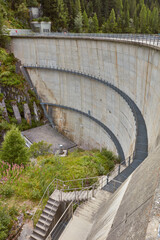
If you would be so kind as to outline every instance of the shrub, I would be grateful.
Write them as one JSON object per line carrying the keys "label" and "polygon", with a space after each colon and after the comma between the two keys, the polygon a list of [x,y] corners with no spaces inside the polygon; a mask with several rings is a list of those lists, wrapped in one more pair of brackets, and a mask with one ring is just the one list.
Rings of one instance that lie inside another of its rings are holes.
{"label": "shrub", "polygon": [[1,195],[2,195],[7,198],[10,198],[14,193],[14,191],[10,184],[7,184],[3,185],[3,186],[0,190]]}
{"label": "shrub", "polygon": [[1,159],[4,161],[10,163],[8,164],[13,164],[15,163],[19,165],[21,164],[26,165],[29,160],[29,155],[27,147],[25,145],[25,141],[21,135],[20,131],[14,126],[12,126],[11,130],[7,132],[3,143],[2,144]]}
{"label": "shrub", "polygon": [[7,238],[9,226],[11,221],[11,218],[6,208],[5,208],[1,206],[0,207],[0,240],[5,240]]}
{"label": "shrub", "polygon": [[51,147],[52,145],[47,143],[43,141],[41,141],[37,143],[35,141],[31,146],[29,151],[31,156],[32,157],[37,158],[37,157],[42,155],[46,155],[50,153],[51,153]]}

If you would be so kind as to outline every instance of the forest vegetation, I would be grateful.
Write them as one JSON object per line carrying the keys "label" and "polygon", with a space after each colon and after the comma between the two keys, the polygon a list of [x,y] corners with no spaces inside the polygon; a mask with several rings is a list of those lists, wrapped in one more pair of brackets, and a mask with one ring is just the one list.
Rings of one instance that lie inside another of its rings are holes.
{"label": "forest vegetation", "polygon": [[43,17],[49,18],[52,22],[52,31],[86,32],[87,33],[97,33],[101,32],[106,33],[138,33],[155,34],[159,32],[160,28],[160,0],[5,0],[0,0],[0,29],[3,22],[7,27],[15,28],[22,28],[29,27],[29,12],[28,7],[33,6],[31,7],[41,6],[43,14]]}

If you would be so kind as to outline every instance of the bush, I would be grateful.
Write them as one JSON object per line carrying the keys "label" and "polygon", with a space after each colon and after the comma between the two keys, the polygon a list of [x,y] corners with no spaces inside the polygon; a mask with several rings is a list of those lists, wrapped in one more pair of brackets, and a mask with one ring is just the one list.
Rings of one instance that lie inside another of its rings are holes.
{"label": "bush", "polygon": [[10,163],[8,164],[13,164],[15,163],[19,165],[24,164],[22,165],[26,165],[29,160],[29,153],[27,148],[25,145],[25,141],[21,135],[20,131],[14,126],[13,126],[10,131],[8,131],[2,144],[1,159],[4,161]]}
{"label": "bush", "polygon": [[1,206],[0,207],[0,240],[5,240],[7,238],[9,227],[11,220],[11,218],[6,208],[5,208]]}
{"label": "bush", "polygon": [[51,153],[51,147],[52,145],[47,143],[43,141],[41,141],[37,143],[35,141],[31,146],[29,152],[30,152],[30,156],[34,158],[37,158],[38,156],[47,155],[50,153]]}
{"label": "bush", "polygon": [[2,195],[7,198],[10,198],[14,193],[14,191],[12,187],[10,186],[12,185],[7,184],[3,185],[3,186],[0,191],[1,195]]}
{"label": "bush", "polygon": [[0,240],[6,240],[9,232],[11,228],[13,223],[13,219],[15,219],[15,218],[18,214],[18,212],[16,208],[14,207],[9,208],[5,207],[0,203]]}

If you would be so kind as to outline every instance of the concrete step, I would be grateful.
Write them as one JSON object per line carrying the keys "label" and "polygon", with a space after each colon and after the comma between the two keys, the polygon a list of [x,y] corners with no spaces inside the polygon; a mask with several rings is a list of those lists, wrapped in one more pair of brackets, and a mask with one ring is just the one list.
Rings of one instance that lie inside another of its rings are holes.
{"label": "concrete step", "polygon": [[47,215],[51,216],[53,219],[54,214],[55,216],[55,211],[51,211],[45,208],[43,211],[43,213],[45,213]]}
{"label": "concrete step", "polygon": [[47,220],[41,216],[39,220],[38,219],[38,224],[42,225],[43,227],[43,225],[50,226],[51,222],[48,218]]}
{"label": "concrete step", "polygon": [[36,223],[36,227],[37,227],[43,230],[43,231],[47,231],[49,227],[49,225],[47,225],[44,221],[43,225],[42,223],[38,221],[37,225]]}
{"label": "concrete step", "polygon": [[33,233],[30,238],[30,240],[44,240],[44,238],[35,233]]}
{"label": "concrete step", "polygon": [[59,202],[54,199],[50,196],[49,200],[46,202],[49,203],[57,207],[59,206]]}
{"label": "concrete step", "polygon": [[53,205],[50,205],[47,203],[44,210],[46,209],[47,211],[56,212],[57,211],[57,207]]}
{"label": "concrete step", "polygon": [[52,221],[53,220],[53,216],[51,216],[44,212],[43,211],[40,217],[43,217],[43,219],[47,219],[48,221]]}
{"label": "concrete step", "polygon": [[43,239],[44,239],[45,235],[45,231],[41,230],[41,229],[36,227],[33,232],[33,234],[35,234],[39,237]]}

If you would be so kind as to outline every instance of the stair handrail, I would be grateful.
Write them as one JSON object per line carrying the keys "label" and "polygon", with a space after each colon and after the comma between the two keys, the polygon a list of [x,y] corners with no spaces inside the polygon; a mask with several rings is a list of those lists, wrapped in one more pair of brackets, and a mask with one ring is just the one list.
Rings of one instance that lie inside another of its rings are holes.
{"label": "stair handrail", "polygon": [[[107,184],[114,179],[110,179],[110,177],[115,171],[117,177],[120,172],[121,166],[123,166],[123,170],[129,166],[132,161],[133,163],[134,151],[128,158],[116,166],[115,166],[113,170],[109,172],[104,176],[89,177],[76,179],[66,180],[64,181],[60,179],[54,178],[49,184],[45,190],[40,201],[36,210],[32,217],[32,221],[34,218],[36,213],[40,207],[44,198],[45,195],[49,189],[52,184],[55,183],[55,189],[60,190],[62,191],[60,192],[66,191],[70,191],[74,189],[78,190],[93,189],[94,186],[94,190],[99,189],[97,188],[101,189],[103,187],[104,181],[106,185]],[[71,182],[76,182],[78,181],[82,183],[81,187],[77,188],[70,188],[70,186],[69,186],[64,183]],[[84,182],[84,180],[90,180],[93,179],[98,179],[96,182],[88,186],[87,187],[83,186]],[[64,185],[68,187],[68,189],[62,187],[64,186]]]}
{"label": "stair handrail", "polygon": [[36,210],[33,215],[31,219],[33,221],[34,218],[36,213],[40,207],[44,198],[45,195],[51,185],[51,184],[55,182],[55,179],[53,179],[49,184],[45,190],[42,196],[42,198],[41,198]]}
{"label": "stair handrail", "polygon": [[[40,207],[45,196],[51,185],[55,183],[55,189],[63,191],[61,190],[68,190],[72,188],[70,188],[66,189],[62,187],[61,187],[60,183],[61,183],[63,187],[64,185],[68,187],[71,187],[64,184],[65,183],[67,182],[82,181],[82,187],[83,185],[84,180],[96,179],[99,177],[90,177],[88,178],[75,179],[69,180],[63,181],[63,180],[55,178],[51,181],[45,190],[42,196],[42,198],[41,198],[37,208],[33,215],[31,219],[33,221],[36,214]],[[78,188],[76,189],[79,190],[81,189],[82,191],[83,186],[82,188],[80,187]],[[88,188],[91,188],[92,185],[89,185]]]}
{"label": "stair handrail", "polygon": [[72,218],[73,216],[73,202],[72,200],[65,210],[55,225],[52,230],[47,237],[46,240],[49,239],[49,236],[50,238],[53,232],[60,222],[70,207],[72,207]]}

